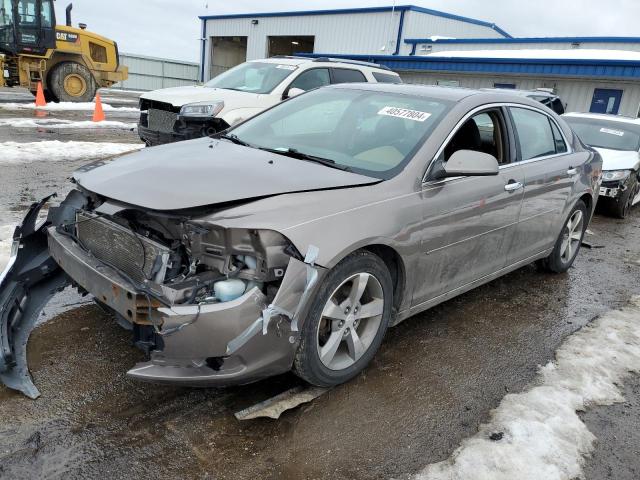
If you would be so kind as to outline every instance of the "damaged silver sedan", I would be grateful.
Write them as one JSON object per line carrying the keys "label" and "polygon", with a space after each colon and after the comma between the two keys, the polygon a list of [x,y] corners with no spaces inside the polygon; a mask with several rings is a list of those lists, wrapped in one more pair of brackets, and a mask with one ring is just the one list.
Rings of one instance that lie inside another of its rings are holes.
{"label": "damaged silver sedan", "polygon": [[[33,206],[16,232],[10,264],[0,278],[0,380],[34,399],[39,395],[26,366],[26,343],[40,311],[54,293],[70,285],[91,296],[132,333],[133,342],[145,352],[147,360],[134,366],[127,375],[143,381],[194,386],[215,386],[247,383],[291,370],[314,386],[330,386],[347,381],[363,370],[377,352],[388,326],[534,261],[551,272],[565,272],[573,263],[596,202],[601,180],[601,159],[596,152],[583,146],[560,117],[536,102],[519,96],[454,88],[352,84],[324,88],[295,97],[215,137],[156,147],[83,167],[74,174],[75,189],[57,206],[50,197]],[[47,220],[37,225],[38,212],[49,203]]]}

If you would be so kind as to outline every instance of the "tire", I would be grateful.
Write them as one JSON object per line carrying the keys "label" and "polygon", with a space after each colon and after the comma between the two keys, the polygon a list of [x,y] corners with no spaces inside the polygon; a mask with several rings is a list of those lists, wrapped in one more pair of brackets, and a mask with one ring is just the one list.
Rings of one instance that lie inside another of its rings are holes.
{"label": "tire", "polygon": [[[588,212],[586,206],[582,200],[579,200],[573,208],[564,223],[561,231],[551,254],[537,264],[544,270],[554,273],[564,273],[571,267],[580,249],[581,245],[588,223]],[[580,221],[578,225],[574,225],[576,221]],[[569,245],[570,251],[566,250]]]}
{"label": "tire", "polygon": [[[322,387],[334,386],[348,381],[360,373],[369,363],[379,348],[390,322],[393,300],[393,289],[391,276],[385,264],[377,255],[364,251],[358,251],[345,258],[328,273],[319,289],[319,294],[313,301],[307,318],[302,329],[300,344],[296,352],[293,367],[294,373],[311,384]],[[352,310],[352,298],[358,299]],[[367,317],[361,314],[366,311]]]}
{"label": "tire", "polygon": [[617,218],[625,219],[629,213],[631,209],[633,201],[637,194],[640,188],[640,184],[634,172],[634,178],[631,179],[627,189],[619,199],[615,200],[610,199],[609,207],[608,210],[611,215]]}
{"label": "tire", "polygon": [[52,93],[59,101],[66,102],[91,102],[95,97],[97,90],[97,85],[89,69],[83,65],[73,62],[64,62],[55,66],[51,73],[48,86]]}
{"label": "tire", "polygon": [[59,99],[50,91],[52,90],[46,89],[48,90],[44,90],[43,94],[44,92],[45,101],[48,103],[54,102],[55,103],[59,102]]}

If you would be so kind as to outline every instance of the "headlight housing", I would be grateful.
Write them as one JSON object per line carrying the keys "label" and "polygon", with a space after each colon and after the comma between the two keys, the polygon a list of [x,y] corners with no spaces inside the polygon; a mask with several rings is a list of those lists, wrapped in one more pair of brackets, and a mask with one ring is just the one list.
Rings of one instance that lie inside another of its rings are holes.
{"label": "headlight housing", "polygon": [[181,107],[180,114],[181,117],[196,118],[213,118],[224,109],[224,102],[220,101],[221,102],[199,102],[187,104]]}
{"label": "headlight housing", "polygon": [[603,180],[608,181],[619,181],[624,180],[630,175],[631,171],[629,170],[613,170],[609,171],[603,171]]}

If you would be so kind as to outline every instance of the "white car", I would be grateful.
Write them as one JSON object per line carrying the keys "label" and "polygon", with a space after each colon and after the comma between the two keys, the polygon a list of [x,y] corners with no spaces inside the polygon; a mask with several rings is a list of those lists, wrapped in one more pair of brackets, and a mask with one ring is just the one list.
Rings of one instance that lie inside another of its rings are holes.
{"label": "white car", "polygon": [[563,115],[563,119],[568,123],[583,142],[597,150],[603,158],[603,180],[600,190],[600,202],[604,202],[610,213],[619,218],[626,218],[632,206],[640,203],[640,119],[608,114],[570,113]]}
{"label": "white car", "polygon": [[398,74],[377,64],[332,58],[272,57],[272,58],[245,62],[223,73],[201,86],[190,86],[162,89],[143,94],[140,99],[141,114],[138,131],[141,139],[149,146],[212,135],[255,115],[288,98],[316,88],[331,84],[356,82],[379,83],[402,83]]}

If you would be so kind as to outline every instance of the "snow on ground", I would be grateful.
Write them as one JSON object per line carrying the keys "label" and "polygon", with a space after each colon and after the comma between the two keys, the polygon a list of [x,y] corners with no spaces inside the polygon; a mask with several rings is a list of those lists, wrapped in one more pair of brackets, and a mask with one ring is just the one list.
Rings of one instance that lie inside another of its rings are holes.
{"label": "snow on ground", "polygon": [[49,118],[45,119],[25,118],[0,118],[0,127],[4,126],[8,126],[16,128],[39,128],[62,129],[75,128],[84,129],[88,128],[95,129],[105,128],[131,130],[137,128],[137,124],[117,121],[104,121],[100,122],[86,121],[74,121],[62,119]]}
{"label": "snow on ground", "polygon": [[430,465],[416,476],[416,480],[539,480],[565,480],[580,478],[585,455],[593,451],[595,438],[576,413],[591,405],[607,405],[624,400],[620,390],[623,379],[631,373],[640,371],[640,297],[635,297],[629,305],[622,310],[609,312],[569,337],[556,352],[556,360],[541,368],[534,383],[523,393],[507,395],[492,413],[490,422],[482,426],[476,435],[464,441],[448,460]]}
{"label": "snow on ground", "polygon": [[[35,103],[0,103],[0,109],[11,110],[33,110],[35,109],[47,111],[93,111],[95,108],[95,102],[80,102],[76,103],[72,102],[48,103],[45,107],[36,107]],[[103,110],[106,111],[133,112],[138,112],[140,109],[133,107],[115,107],[107,103],[102,103]]]}
{"label": "snow on ground", "polygon": [[0,227],[0,273],[4,270],[9,260],[11,249],[13,234],[15,227],[14,225],[5,225]]}
{"label": "snow on ground", "polygon": [[0,142],[0,165],[10,163],[28,163],[36,161],[57,161],[85,159],[89,160],[116,155],[142,148],[144,144],[118,143],[107,143],[72,141],[65,142],[55,140],[25,143],[9,142]]}

